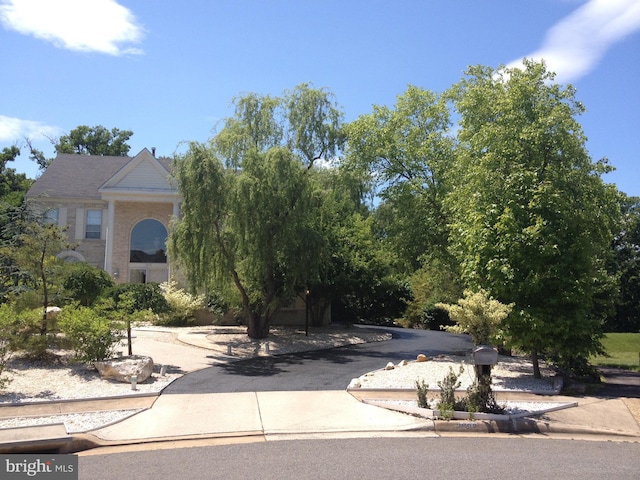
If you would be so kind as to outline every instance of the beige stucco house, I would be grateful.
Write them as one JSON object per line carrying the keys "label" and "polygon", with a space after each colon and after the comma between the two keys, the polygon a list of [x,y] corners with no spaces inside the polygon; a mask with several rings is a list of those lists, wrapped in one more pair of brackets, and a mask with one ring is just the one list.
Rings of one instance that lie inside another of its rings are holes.
{"label": "beige stucco house", "polygon": [[166,242],[171,217],[179,215],[180,199],[177,189],[169,176],[171,159],[157,158],[146,148],[133,157],[59,154],[27,193],[27,197],[48,209],[51,219],[61,226],[66,226],[69,241],[77,246],[72,250],[61,252],[58,256],[68,261],[82,261],[105,270],[118,283],[165,282],[172,276],[172,268],[166,254]]}

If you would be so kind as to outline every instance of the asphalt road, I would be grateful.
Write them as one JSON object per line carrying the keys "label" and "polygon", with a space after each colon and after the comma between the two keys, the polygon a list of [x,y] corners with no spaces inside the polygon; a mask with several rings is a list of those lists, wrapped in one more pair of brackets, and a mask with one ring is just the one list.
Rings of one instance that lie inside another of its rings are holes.
{"label": "asphalt road", "polygon": [[415,438],[377,438],[314,440],[296,440],[162,450],[153,450],[79,457],[79,480],[118,480],[134,478],[138,480],[174,479],[178,480],[221,479],[280,479],[403,479],[499,479],[540,480],[575,479],[586,480],[608,478],[619,480],[637,479],[640,468],[640,447],[633,443],[538,439],[513,437],[507,438],[432,438],[419,437]]}
{"label": "asphalt road", "polygon": [[446,353],[459,352],[469,352],[472,347],[470,337],[438,331],[403,329],[377,327],[393,333],[393,340],[304,353],[255,358],[214,366],[188,374],[175,381],[163,391],[163,395],[187,393],[216,393],[262,391],[294,391],[339,390],[346,388],[352,379],[370,371],[382,368],[390,361],[397,363],[403,359],[413,360],[421,353],[430,356]]}
{"label": "asphalt road", "polygon": [[604,378],[604,384],[598,393],[598,396],[607,397],[615,397],[640,398],[640,373],[632,371],[606,367],[598,367]]}

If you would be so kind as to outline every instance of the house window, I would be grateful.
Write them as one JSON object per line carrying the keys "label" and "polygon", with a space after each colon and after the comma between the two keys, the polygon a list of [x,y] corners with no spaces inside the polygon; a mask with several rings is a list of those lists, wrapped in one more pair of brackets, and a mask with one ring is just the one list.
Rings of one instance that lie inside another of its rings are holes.
{"label": "house window", "polygon": [[50,209],[45,212],[45,221],[50,224],[56,225],[58,224],[59,214],[59,209],[55,208],[51,209]]}
{"label": "house window", "polygon": [[167,230],[161,222],[151,219],[147,219],[138,223],[133,229],[131,235],[130,262],[137,263],[167,263],[166,248]]}
{"label": "house window", "polygon": [[87,210],[86,219],[85,239],[101,239],[102,219],[102,210]]}

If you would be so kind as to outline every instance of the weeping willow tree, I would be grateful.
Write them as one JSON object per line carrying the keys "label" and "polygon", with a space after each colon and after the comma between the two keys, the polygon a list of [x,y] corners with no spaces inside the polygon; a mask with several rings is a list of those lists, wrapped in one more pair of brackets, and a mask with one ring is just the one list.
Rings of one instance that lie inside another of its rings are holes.
{"label": "weeping willow tree", "polygon": [[185,267],[187,278],[193,287],[225,289],[230,281],[238,291],[249,337],[266,338],[274,316],[281,306],[289,303],[317,274],[321,239],[312,226],[317,207],[312,191],[311,173],[314,162],[320,159],[330,159],[337,153],[341,139],[339,129],[340,113],[327,92],[302,85],[278,98],[251,94],[235,99],[235,115],[225,121],[223,128],[208,144],[191,143],[186,153],[175,161],[174,174],[183,198],[181,218],[175,222],[169,245],[172,256]]}

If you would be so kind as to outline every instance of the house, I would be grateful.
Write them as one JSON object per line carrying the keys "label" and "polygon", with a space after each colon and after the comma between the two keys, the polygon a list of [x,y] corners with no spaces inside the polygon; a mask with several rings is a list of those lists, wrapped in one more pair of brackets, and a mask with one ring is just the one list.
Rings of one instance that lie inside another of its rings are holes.
{"label": "house", "polygon": [[[151,152],[145,148],[134,157],[59,154],[28,191],[27,198],[45,208],[52,220],[62,227],[67,227],[68,240],[76,248],[58,253],[58,257],[69,262],[84,262],[103,269],[110,274],[116,283],[130,283],[165,282],[176,274],[165,250],[171,218],[179,216],[181,198],[170,176],[171,159],[155,157],[155,148]],[[290,325],[304,325],[307,321],[303,300],[297,299],[294,305],[280,310],[274,323]],[[329,323],[330,311],[323,322]]]}
{"label": "house", "polygon": [[176,187],[169,176],[171,159],[157,158],[146,147],[137,156],[131,157],[59,154],[27,193],[27,198],[47,208],[51,219],[61,226],[68,226],[67,233],[70,243],[77,245],[74,250],[61,252],[58,257],[68,261],[81,261],[103,269],[118,283],[166,282],[171,276],[171,265],[166,254],[166,242],[171,217],[179,215],[180,197]]}

